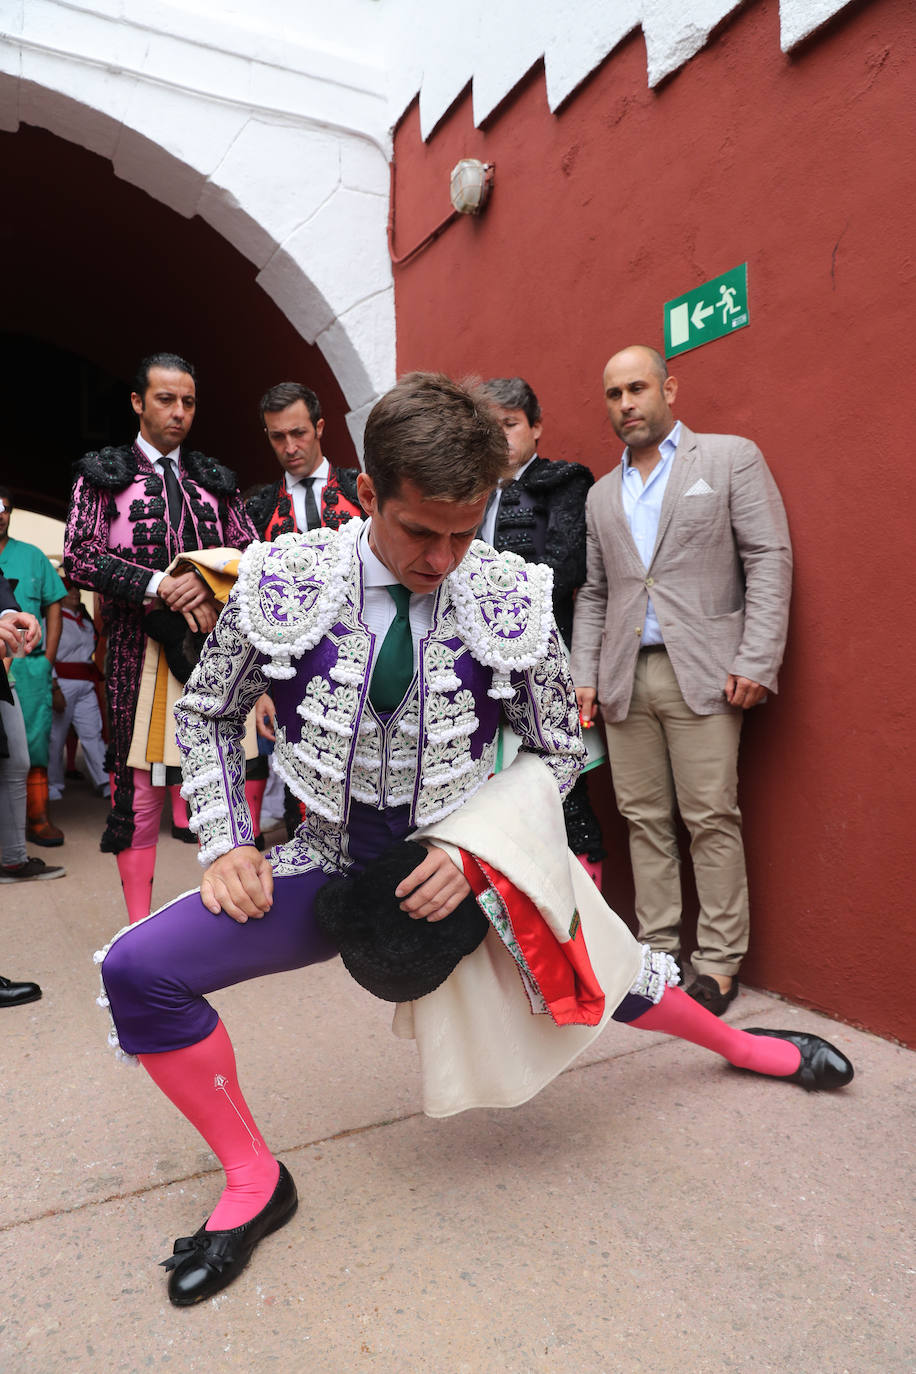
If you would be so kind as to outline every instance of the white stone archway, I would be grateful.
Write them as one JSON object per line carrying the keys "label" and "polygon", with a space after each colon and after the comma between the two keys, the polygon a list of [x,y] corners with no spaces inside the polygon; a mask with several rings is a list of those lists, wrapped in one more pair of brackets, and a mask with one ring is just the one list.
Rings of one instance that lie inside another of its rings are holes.
{"label": "white stone archway", "polygon": [[349,406],[348,425],[359,452],[365,419],[375,399],[392,384],[396,370],[393,288],[386,233],[389,190],[387,104],[379,71],[348,57],[268,40],[190,12],[146,5],[143,21],[124,16],[125,5],[100,0],[93,11],[53,0],[28,0],[0,40],[0,128],[14,132],[21,123],[35,125],[111,160],[115,173],[187,218],[198,215],[257,267],[257,281],[306,341],[317,346],[329,362]]}
{"label": "white stone archway", "polygon": [[[474,121],[480,124],[540,58],[544,61],[548,105],[556,110],[629,32],[641,27],[647,46],[647,81],[654,86],[688,62],[741,0],[574,0],[561,14],[550,0],[374,0],[180,0],[0,0],[0,129],[15,131],[21,122],[36,125],[110,159],[116,173],[188,218],[197,214],[257,267],[257,281],[307,342],[318,346],[335,374],[351,411],[346,419],[359,451],[367,410],[395,378],[396,346],[393,286],[387,243],[390,128],[418,93],[422,136],[428,137],[464,88],[471,83]],[[781,45],[790,51],[851,0],[780,0]]]}

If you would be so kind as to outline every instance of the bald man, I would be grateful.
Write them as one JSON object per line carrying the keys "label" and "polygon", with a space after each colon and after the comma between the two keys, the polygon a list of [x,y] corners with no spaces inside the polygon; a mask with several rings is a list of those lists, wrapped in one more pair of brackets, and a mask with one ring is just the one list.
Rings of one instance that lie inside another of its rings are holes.
{"label": "bald man", "polygon": [[792,558],[784,505],[760,450],[746,438],[693,433],[673,415],[679,386],[656,349],[633,345],[612,356],[603,372],[605,402],[614,432],[626,445],[620,466],[594,485],[587,498],[587,579],[576,600],[571,667],[583,718],[591,719],[599,707],[604,718],[617,805],[628,824],[640,939],[680,960],[681,887],[674,811],[677,806],[689,832],[700,910],[689,995],[720,1016],[739,993],[738,972],[749,941],[749,908],[737,786],[738,749],[743,715],[775,691],[787,630]]}

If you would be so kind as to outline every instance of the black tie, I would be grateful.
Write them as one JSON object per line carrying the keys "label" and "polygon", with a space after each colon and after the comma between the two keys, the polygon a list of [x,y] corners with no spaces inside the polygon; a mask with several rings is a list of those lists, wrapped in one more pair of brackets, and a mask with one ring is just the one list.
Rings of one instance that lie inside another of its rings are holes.
{"label": "black tie", "polygon": [[319,479],[309,478],[302,479],[305,489],[305,504],[307,529],[311,530],[318,527],[321,521],[314,490],[314,482]]}
{"label": "black tie", "polygon": [[164,484],[167,498],[170,524],[175,534],[179,547],[181,542],[180,530],[184,507],[184,500],[182,491],[171,462],[167,456],[161,459]]}
{"label": "black tie", "polygon": [[[478,538],[482,538],[482,531],[486,525],[494,507],[499,501],[501,493],[501,487],[497,486],[491,493],[487,503],[481,525],[478,531]],[[492,533],[491,544],[495,545],[496,529],[495,531],[495,523]]]}

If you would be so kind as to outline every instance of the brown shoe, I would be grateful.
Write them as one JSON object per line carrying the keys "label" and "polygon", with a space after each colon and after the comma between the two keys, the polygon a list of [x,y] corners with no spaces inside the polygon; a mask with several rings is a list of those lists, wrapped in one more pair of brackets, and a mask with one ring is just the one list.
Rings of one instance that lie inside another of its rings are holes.
{"label": "brown shoe", "polygon": [[720,1017],[739,993],[739,979],[733,975],[731,986],[727,992],[722,992],[716,979],[709,975],[700,974],[686,990],[687,994],[715,1016]]}
{"label": "brown shoe", "polygon": [[64,833],[50,821],[47,814],[48,800],[48,780],[47,769],[39,766],[32,766],[27,776],[27,826],[26,837],[31,843],[45,847],[57,847],[64,843]]}
{"label": "brown shoe", "polygon": [[63,832],[51,822],[46,815],[37,819],[27,827],[26,836],[29,843],[45,847],[57,847],[63,845],[65,837]]}

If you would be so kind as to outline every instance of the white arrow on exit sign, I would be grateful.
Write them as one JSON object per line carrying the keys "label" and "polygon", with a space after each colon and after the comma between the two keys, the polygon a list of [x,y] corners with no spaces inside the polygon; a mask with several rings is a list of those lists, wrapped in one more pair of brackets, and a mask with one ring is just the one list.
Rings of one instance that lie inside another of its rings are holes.
{"label": "white arrow on exit sign", "polygon": [[748,326],[749,321],[747,274],[746,262],[664,303],[665,350],[667,359]]}

